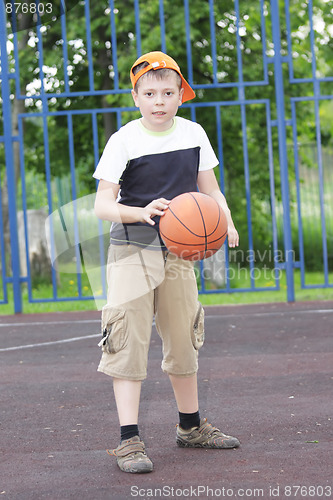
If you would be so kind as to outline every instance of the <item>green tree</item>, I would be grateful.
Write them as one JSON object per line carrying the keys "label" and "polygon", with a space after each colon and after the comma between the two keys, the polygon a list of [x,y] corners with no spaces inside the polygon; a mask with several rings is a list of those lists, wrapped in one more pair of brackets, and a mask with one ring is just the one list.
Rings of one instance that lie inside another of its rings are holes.
{"label": "green tree", "polygon": [[[192,72],[194,84],[205,86],[215,82],[230,84],[230,87],[197,89],[197,102],[225,102],[220,114],[222,127],[224,179],[225,190],[238,226],[243,235],[247,235],[246,195],[247,191],[243,160],[248,156],[250,195],[255,244],[267,246],[272,239],[267,134],[267,119],[265,106],[261,104],[233,105],[236,99],[270,99],[272,119],[275,118],[275,95],[273,65],[268,63],[268,85],[245,86],[243,95],[233,84],[241,79],[245,82],[264,81],[264,58],[274,56],[270,3],[264,0],[263,17],[258,0],[240,1],[240,11],[236,14],[234,4],[226,0],[214,2],[213,23],[215,38],[216,61],[211,57],[214,44],[211,34],[209,2],[198,0],[189,1],[190,39],[193,66],[188,68],[186,16],[183,0],[164,1],[165,44],[167,52],[177,60],[185,76]],[[117,128],[117,116],[113,109],[133,106],[129,92],[99,95],[84,95],[90,88],[90,75],[93,79],[94,89],[100,91],[114,90],[116,78],[121,90],[129,89],[129,70],[137,55],[138,43],[142,52],[162,49],[159,0],[140,1],[140,41],[137,31],[134,0],[114,0],[114,20],[116,31],[112,33],[109,1],[91,2],[88,32],[85,21],[85,2],[80,0],[66,14],[66,40],[64,40],[60,19],[50,20],[41,27],[40,38],[31,18],[21,15],[21,30],[17,34],[19,45],[19,61],[15,61],[14,50],[9,50],[9,58],[12,68],[20,64],[20,85],[22,94],[35,95],[39,93],[42,68],[46,92],[56,95],[48,101],[48,112],[56,112],[110,108],[111,112],[98,114],[98,148],[100,154],[107,139]],[[290,0],[289,5],[290,37],[288,37],[285,4],[280,2],[282,49],[284,55],[292,52],[294,76],[298,78],[311,78],[313,55],[309,41],[310,25],[307,0],[301,2]],[[91,177],[95,164],[91,119],[91,115],[72,115],[76,176],[78,183],[77,196],[94,191],[94,182]],[[44,110],[41,98],[17,101],[28,115],[24,120],[24,156],[26,169],[45,175],[45,148],[42,130],[43,120],[31,114]],[[48,142],[52,177],[70,177],[70,148],[68,132],[69,118],[65,114],[47,116]],[[329,74],[332,60],[332,39],[330,35],[333,14],[329,1],[315,0],[313,4],[314,33],[317,74],[324,76]],[[215,106],[196,108],[196,118],[205,128],[216,150],[218,143]],[[311,102],[302,105],[299,123],[299,136],[311,141],[315,136],[315,116]],[[312,82],[300,85],[290,83],[287,64],[284,66],[287,116],[290,112],[289,96],[310,95],[314,92]],[[274,160],[276,196],[279,197],[277,134],[273,131]],[[332,139],[332,131],[325,118],[328,108],[322,107],[321,112],[324,121],[323,140],[329,143]],[[139,114],[134,110],[121,113],[122,124]],[[69,89],[78,95],[62,97],[68,79]],[[179,113],[186,117],[191,117],[189,108],[182,108]],[[89,52],[93,60],[92,75],[88,63]],[[247,237],[242,237],[244,248],[248,245]],[[292,142],[292,131],[288,128],[288,138]],[[214,64],[218,72],[213,76]],[[9,41],[13,41],[13,35],[9,35]],[[44,64],[40,69],[41,56]],[[246,135],[246,150],[243,141]],[[14,104],[13,113],[17,115]]]}

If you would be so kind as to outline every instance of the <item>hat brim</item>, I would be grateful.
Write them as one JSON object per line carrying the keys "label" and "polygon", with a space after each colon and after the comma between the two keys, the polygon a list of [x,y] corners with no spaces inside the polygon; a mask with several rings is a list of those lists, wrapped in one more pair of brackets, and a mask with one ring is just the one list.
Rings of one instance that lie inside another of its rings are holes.
{"label": "hat brim", "polygon": [[182,87],[184,90],[183,96],[182,97],[182,101],[183,103],[187,101],[192,100],[196,95],[194,91],[188,83],[184,78],[181,73],[179,73],[182,81]]}

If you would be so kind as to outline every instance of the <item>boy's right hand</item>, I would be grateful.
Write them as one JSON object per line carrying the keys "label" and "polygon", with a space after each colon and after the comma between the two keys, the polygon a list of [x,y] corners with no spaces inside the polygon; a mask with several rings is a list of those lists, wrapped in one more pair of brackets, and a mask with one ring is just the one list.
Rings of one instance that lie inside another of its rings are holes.
{"label": "boy's right hand", "polygon": [[167,209],[169,205],[171,200],[168,200],[164,198],[160,198],[155,200],[154,200],[145,207],[140,210],[142,210],[141,215],[142,219],[141,222],[146,222],[150,224],[151,225],[155,225],[155,223],[152,219],[152,217],[159,216],[163,216],[165,212],[163,211]]}

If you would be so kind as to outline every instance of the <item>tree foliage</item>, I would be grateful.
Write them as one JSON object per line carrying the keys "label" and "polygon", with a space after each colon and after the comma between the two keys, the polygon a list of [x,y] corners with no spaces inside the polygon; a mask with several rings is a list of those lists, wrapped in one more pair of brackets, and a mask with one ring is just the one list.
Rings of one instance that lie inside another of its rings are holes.
{"label": "tree foliage", "polygon": [[[34,96],[39,95],[42,72],[46,94],[55,94],[48,102],[48,118],[32,115],[44,111],[42,98],[25,100],[24,137],[25,168],[45,174],[45,147],[42,127],[46,120],[51,172],[52,177],[71,176],[71,132],[73,136],[75,170],[79,185],[78,196],[94,190],[94,182],[91,176],[96,162],[93,142],[91,109],[109,110],[97,114],[98,126],[98,151],[101,152],[108,137],[118,126],[116,108],[132,108],[120,114],[122,123],[137,116],[129,92],[129,70],[139,51],[161,50],[165,42],[166,51],[177,60],[185,76],[193,74],[193,84],[197,86],[197,102],[214,104],[196,109],[196,119],[204,126],[217,153],[218,150],[216,103],[222,100],[224,104],[219,111],[221,122],[224,187],[240,232],[246,235],[250,214],[255,228],[255,241],[268,243],[272,237],[271,220],[271,202],[268,139],[270,127],[264,103],[240,104],[243,98],[250,100],[267,99],[270,103],[271,120],[276,118],[273,58],[274,50],[270,2],[264,0],[262,12],[260,0],[240,0],[239,12],[235,12],[235,4],[226,0],[215,1],[212,17],[208,1],[194,0],[188,1],[190,28],[186,26],[186,12],[183,0],[175,0],[163,3],[163,21],[166,40],[162,40],[160,1],[140,2],[139,35],[134,0],[113,0],[113,13],[107,0],[90,3],[88,26],[85,19],[85,1],[79,0],[65,15],[66,39],[60,18],[51,20],[37,30],[36,25],[17,33],[18,40],[26,39],[25,46],[20,46],[19,61],[15,61],[13,49],[8,52],[11,66],[20,68],[20,86],[22,94]],[[282,56],[292,56],[292,62],[284,64],[284,89],[286,101],[286,119],[291,117],[290,96],[311,96],[315,90],[312,82],[290,83],[290,69],[294,78],[313,78],[313,72],[320,77],[329,76],[332,65],[332,38],[333,10],[327,0],[314,0],[311,27],[308,0],[299,1],[291,0],[286,14],[284,1],[280,3],[281,41]],[[316,115],[313,102],[305,101],[296,106],[298,140],[310,142],[316,139]],[[331,101],[320,103],[321,135],[324,144],[331,144],[333,132],[330,119]],[[273,126],[272,136],[275,195],[279,198],[279,162],[276,130]],[[106,94],[87,95],[92,79],[94,89]],[[60,113],[87,109],[87,114],[70,115]],[[179,114],[191,118],[190,108],[184,107]],[[236,86],[239,81],[261,83],[254,85]],[[288,141],[293,142],[292,128],[287,126]],[[106,93],[115,89],[117,79],[119,88],[124,92]],[[66,81],[73,96],[62,95],[66,90]],[[268,83],[263,84],[265,77],[266,60]],[[213,83],[230,85],[214,88]],[[187,47],[190,47],[192,58],[188,58]],[[246,236],[243,240],[246,248],[248,243]],[[212,26],[216,35],[212,39]],[[311,35],[315,44],[312,50]],[[211,56],[216,50],[216,60]],[[13,34],[8,38],[13,43]],[[111,28],[114,21],[115,32]]]}

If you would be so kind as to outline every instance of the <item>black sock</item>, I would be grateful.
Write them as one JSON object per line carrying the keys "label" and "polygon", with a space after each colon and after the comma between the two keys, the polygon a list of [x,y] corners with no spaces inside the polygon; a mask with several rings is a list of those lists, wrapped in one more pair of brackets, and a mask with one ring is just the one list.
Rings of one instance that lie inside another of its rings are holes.
{"label": "black sock", "polygon": [[179,412],[179,424],[181,428],[185,430],[189,429],[193,427],[199,427],[200,425],[200,418],[199,411],[198,411],[194,413],[185,413]]}
{"label": "black sock", "polygon": [[121,435],[121,441],[130,439],[131,438],[137,435],[139,435],[138,425],[134,424],[132,425],[128,425],[122,426],[120,427]]}

